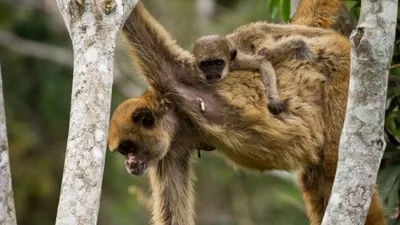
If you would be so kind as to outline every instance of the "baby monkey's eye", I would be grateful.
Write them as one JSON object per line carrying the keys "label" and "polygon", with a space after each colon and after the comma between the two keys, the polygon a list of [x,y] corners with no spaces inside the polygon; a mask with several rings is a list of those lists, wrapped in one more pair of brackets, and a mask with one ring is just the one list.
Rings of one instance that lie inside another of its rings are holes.
{"label": "baby monkey's eye", "polygon": [[205,66],[206,67],[210,65],[210,61],[202,61],[200,64],[200,66]]}
{"label": "baby monkey's eye", "polygon": [[219,65],[219,66],[224,64],[224,61],[222,60],[216,60],[216,64]]}

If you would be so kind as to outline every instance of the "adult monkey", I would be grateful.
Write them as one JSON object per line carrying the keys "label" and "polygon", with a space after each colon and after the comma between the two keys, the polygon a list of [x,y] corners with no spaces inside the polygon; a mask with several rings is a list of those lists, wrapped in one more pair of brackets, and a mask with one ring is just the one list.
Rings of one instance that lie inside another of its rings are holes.
{"label": "adult monkey", "polygon": [[[150,170],[150,175],[155,201],[153,218],[157,224],[193,224],[192,189],[190,179],[188,149],[184,148],[176,150],[174,148],[188,145],[186,140],[179,135],[195,134],[204,137],[228,158],[233,164],[261,171],[274,169],[287,170],[300,169],[299,179],[312,224],[320,224],[328,201],[336,169],[338,145],[346,106],[349,69],[349,44],[347,39],[337,34],[330,33],[331,37],[323,42],[314,44],[313,49],[323,64],[314,66],[306,62],[296,62],[275,65],[280,93],[284,97],[291,98],[287,113],[274,118],[265,108],[266,100],[258,74],[243,71],[231,73],[227,78],[213,86],[206,84],[197,74],[193,57],[187,52],[180,49],[156,20],[150,16],[140,2],[124,26],[124,32],[132,51],[134,63],[150,84],[151,90],[139,99],[133,99],[123,103],[114,113],[110,128],[110,150],[119,149],[127,158],[127,165],[131,172],[141,174],[146,162],[159,163]],[[328,30],[288,25],[265,25],[263,32],[271,32],[279,37],[292,34],[311,35],[326,35]],[[378,195],[374,193],[366,224],[385,224]],[[205,109],[199,105],[199,97],[205,104]],[[182,116],[188,117],[190,121],[182,120]],[[192,129],[192,126],[199,127],[199,131]],[[147,153],[142,155],[137,151]],[[248,33],[245,27],[244,34]]]}

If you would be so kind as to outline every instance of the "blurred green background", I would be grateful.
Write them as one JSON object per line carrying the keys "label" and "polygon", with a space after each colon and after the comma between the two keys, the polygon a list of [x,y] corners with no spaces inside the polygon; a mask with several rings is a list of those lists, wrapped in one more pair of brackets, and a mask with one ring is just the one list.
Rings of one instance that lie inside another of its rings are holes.
{"label": "blurred green background", "polygon": [[[72,51],[69,37],[54,0],[0,0],[0,57],[2,72],[14,194],[18,223],[22,225],[54,225],[60,188],[68,130],[72,76]],[[260,174],[235,171],[214,153],[202,153],[202,158],[196,160],[195,166],[197,178],[195,185],[197,196],[196,207],[198,225],[251,225],[266,224],[277,225],[308,224],[304,205],[294,174],[276,172]],[[154,16],[167,28],[183,47],[188,48],[192,42],[202,35],[217,33],[222,34],[229,33],[236,27],[252,21],[263,20],[274,22],[287,22],[290,16],[290,0],[175,0],[171,1],[159,0],[146,0],[145,5]],[[107,152],[101,204],[98,225],[149,224],[149,189],[146,179],[130,176],[125,170],[122,155]],[[386,138],[388,142],[378,181],[391,224],[400,224],[399,213],[400,147],[400,68],[399,47],[400,39],[397,35],[389,85],[386,130]],[[119,40],[116,55],[112,110],[126,98],[139,96],[146,89],[146,85],[132,70],[129,59]],[[349,17],[358,18],[360,1],[348,1],[347,6],[351,13]]]}

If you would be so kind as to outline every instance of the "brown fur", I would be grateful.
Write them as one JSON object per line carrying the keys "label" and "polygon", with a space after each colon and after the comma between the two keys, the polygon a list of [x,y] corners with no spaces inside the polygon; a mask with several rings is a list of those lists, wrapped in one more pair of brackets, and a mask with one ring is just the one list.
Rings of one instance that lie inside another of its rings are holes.
{"label": "brown fur", "polygon": [[302,0],[300,3],[296,12],[292,18],[291,21],[292,24],[297,24],[304,25],[312,27],[329,28],[333,25],[336,20],[337,13],[345,1],[346,0]]}
{"label": "brown fur", "polygon": [[[245,43],[257,40],[257,33],[268,32],[280,38],[294,34],[309,37],[322,36],[310,45],[313,53],[321,63],[317,65],[307,61],[295,60],[276,64],[275,69],[278,76],[278,85],[280,97],[291,99],[288,110],[277,117],[271,115],[263,106],[268,103],[259,74],[246,71],[231,72],[225,79],[211,86],[198,77],[193,56],[179,48],[164,29],[150,16],[140,2],[123,27],[136,67],[145,77],[153,89],[138,100],[129,100],[127,110],[115,111],[109,128],[121,131],[110,132],[110,150],[116,150],[121,140],[127,139],[166,154],[154,168],[155,172],[150,173],[156,207],[152,215],[156,224],[193,225],[193,199],[189,173],[188,158],[167,157],[171,154],[190,155],[190,150],[195,140],[204,138],[216,147],[234,165],[259,171],[274,170],[300,170],[299,179],[308,209],[308,215],[313,225],[320,224],[328,200],[336,169],[338,146],[346,107],[349,75],[350,47],[348,40],[342,36],[327,30],[294,25],[274,25],[263,23],[254,23],[240,28],[233,34],[234,40]],[[149,130],[146,135],[127,119],[117,118],[130,118],[138,107],[148,106],[156,113],[164,100],[174,106],[166,108],[164,116],[157,117],[157,129]],[[366,224],[385,224],[379,198],[375,191]],[[205,102],[205,111],[201,110],[198,97]],[[251,43],[247,46],[251,52]],[[250,29],[257,32],[246,32]],[[122,129],[127,126],[131,128]]]}

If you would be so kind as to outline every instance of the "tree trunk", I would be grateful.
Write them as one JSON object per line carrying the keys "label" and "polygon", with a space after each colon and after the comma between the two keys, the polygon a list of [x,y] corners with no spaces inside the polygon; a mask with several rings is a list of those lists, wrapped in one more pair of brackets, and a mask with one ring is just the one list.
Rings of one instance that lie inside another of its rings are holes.
{"label": "tree trunk", "polygon": [[117,34],[120,29],[136,4],[137,0],[124,1],[108,0],[101,1],[97,0],[57,0],[57,3],[66,24],[71,37],[74,51],[74,69],[69,132],[61,191],[57,214],[56,223],[69,225],[80,224],[96,224],[99,208],[107,139],[113,78],[112,74],[114,61],[114,56]]}
{"label": "tree trunk", "polygon": [[383,137],[387,86],[389,69],[392,57],[398,5],[397,0],[384,0],[380,1],[370,0],[362,0],[361,13],[358,26],[351,35],[352,50],[351,55],[351,74],[346,117],[340,143],[339,161],[332,192],[322,224],[326,225],[337,224],[346,224],[361,225],[365,223],[380,163],[386,144]]}
{"label": "tree trunk", "polygon": [[0,224],[16,225],[16,220],[14,204],[13,197],[12,184],[11,173],[9,163],[8,142],[7,137],[6,120],[5,115],[3,95],[2,87],[1,66],[0,68]]}
{"label": "tree trunk", "polygon": [[290,17],[293,17],[294,14],[297,10],[297,8],[300,2],[300,0],[290,0]]}

